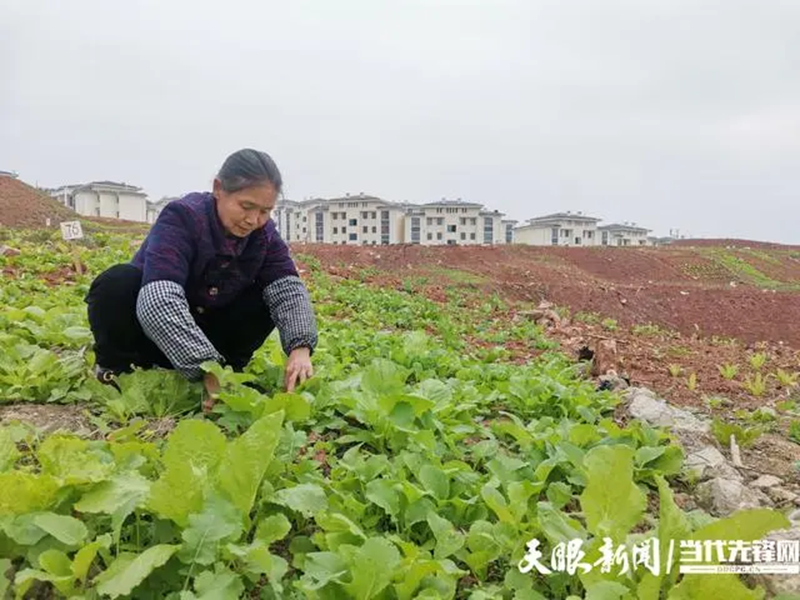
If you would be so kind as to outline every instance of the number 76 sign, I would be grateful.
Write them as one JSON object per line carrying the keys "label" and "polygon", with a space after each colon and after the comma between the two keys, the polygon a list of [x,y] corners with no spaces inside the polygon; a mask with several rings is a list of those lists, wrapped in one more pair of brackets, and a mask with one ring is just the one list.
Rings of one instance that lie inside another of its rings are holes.
{"label": "number 76 sign", "polygon": [[80,221],[69,221],[60,223],[62,238],[67,241],[83,238],[83,233]]}

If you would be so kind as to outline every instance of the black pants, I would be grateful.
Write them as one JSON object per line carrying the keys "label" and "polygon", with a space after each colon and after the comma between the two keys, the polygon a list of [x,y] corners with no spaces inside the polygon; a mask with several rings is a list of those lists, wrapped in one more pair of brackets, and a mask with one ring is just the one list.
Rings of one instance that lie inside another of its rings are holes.
{"label": "black pants", "polygon": [[[131,264],[120,264],[109,268],[94,280],[85,299],[88,306],[88,318],[95,342],[94,347],[96,362],[101,367],[119,372],[129,372],[132,366],[147,368],[158,366],[173,369],[172,364],[156,345],[145,334],[136,315],[136,304],[141,285],[142,271]],[[269,312],[263,300],[261,290],[255,285],[243,291],[230,305],[216,309],[206,308],[201,312],[190,306],[192,316],[217,350],[236,371],[243,369],[274,328]]]}

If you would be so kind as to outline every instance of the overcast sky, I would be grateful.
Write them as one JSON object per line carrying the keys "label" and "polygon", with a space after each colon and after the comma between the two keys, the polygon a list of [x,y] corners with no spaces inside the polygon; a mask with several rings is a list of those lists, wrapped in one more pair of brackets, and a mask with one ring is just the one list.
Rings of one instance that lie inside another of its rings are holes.
{"label": "overcast sky", "polygon": [[430,0],[204,1],[118,0],[0,0],[0,169],[16,170],[26,182],[47,186],[109,178],[142,186],[152,199],[207,188],[226,155],[243,146],[270,152],[283,172],[288,199],[364,192],[399,201],[427,202],[446,197],[478,202],[521,220],[559,210],[583,211],[610,221],[632,221],[666,235],[671,227],[695,236],[740,237],[800,244],[800,0],[483,0],[479,2]]}

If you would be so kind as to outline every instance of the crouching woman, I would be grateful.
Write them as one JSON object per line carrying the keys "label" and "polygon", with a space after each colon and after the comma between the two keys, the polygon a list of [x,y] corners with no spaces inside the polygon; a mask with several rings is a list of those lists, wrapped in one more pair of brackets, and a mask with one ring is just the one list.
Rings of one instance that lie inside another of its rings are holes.
{"label": "crouching woman", "polygon": [[191,381],[203,380],[207,392],[213,396],[220,386],[213,375],[203,373],[200,366],[204,361],[215,361],[241,371],[275,327],[287,356],[284,387],[289,391],[313,375],[311,356],[317,342],[316,320],[307,290],[302,282],[287,247],[270,216],[282,187],[282,175],[268,154],[245,148],[227,158],[213,183],[213,193],[191,193],[166,205],[130,263],[113,266],[95,278],[87,295],[88,317],[95,341],[96,373],[100,380],[111,384],[115,375],[139,367],[174,368]]}

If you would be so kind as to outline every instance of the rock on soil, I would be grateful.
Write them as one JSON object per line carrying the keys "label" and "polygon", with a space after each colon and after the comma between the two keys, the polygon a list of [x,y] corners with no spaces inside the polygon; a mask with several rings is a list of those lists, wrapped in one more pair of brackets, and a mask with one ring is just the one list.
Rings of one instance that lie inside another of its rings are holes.
{"label": "rock on soil", "polygon": [[[763,586],[768,591],[768,597],[773,597],[780,594],[800,594],[800,574],[760,574],[753,577],[756,583]],[[800,540],[800,527],[796,526],[789,529],[777,531],[768,534],[764,539],[777,541],[782,540],[789,540],[793,541]]]}
{"label": "rock on soil", "polygon": [[713,515],[722,517],[739,510],[750,509],[762,507],[773,507],[774,505],[770,498],[758,489],[749,488],[738,480],[716,477],[697,486],[697,494],[698,504],[707,510]]}
{"label": "rock on soil", "polygon": [[709,434],[710,426],[708,420],[697,416],[685,410],[671,406],[665,400],[658,398],[652,391],[642,388],[630,388],[627,394],[627,410],[632,417],[643,420],[652,426],[668,428],[677,438],[686,453],[684,470],[700,482],[696,489],[697,504],[716,517],[723,517],[740,510],[762,507],[782,507],[800,502],[800,498],[795,492],[781,487],[782,479],[772,475],[758,475],[750,485],[746,484],[741,472],[729,461],[716,445],[715,439]]}
{"label": "rock on soil", "polygon": [[781,479],[775,476],[771,475],[762,475],[750,484],[753,487],[761,489],[766,488],[771,488],[779,485],[783,482]]}
{"label": "rock on soil", "polygon": [[691,471],[701,480],[705,480],[717,476],[733,480],[741,480],[742,477],[735,468],[730,465],[723,454],[714,446],[709,445],[703,447],[699,450],[688,454],[685,461],[685,468]]}
{"label": "rock on soil", "polygon": [[643,420],[654,426],[667,427],[679,435],[694,434],[707,434],[710,430],[710,424],[706,421],[702,421],[694,415],[686,410],[669,406],[664,399],[660,399],[651,391],[644,388],[631,388],[628,393],[630,400],[628,410],[633,417]]}

